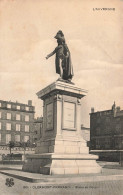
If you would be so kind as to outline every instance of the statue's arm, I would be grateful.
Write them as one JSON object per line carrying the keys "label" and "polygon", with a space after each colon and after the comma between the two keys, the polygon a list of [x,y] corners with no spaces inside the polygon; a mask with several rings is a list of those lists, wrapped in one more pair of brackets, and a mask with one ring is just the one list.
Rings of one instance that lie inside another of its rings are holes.
{"label": "statue's arm", "polygon": [[52,56],[56,53],[55,49],[54,51],[47,55],[46,58],[47,59]]}

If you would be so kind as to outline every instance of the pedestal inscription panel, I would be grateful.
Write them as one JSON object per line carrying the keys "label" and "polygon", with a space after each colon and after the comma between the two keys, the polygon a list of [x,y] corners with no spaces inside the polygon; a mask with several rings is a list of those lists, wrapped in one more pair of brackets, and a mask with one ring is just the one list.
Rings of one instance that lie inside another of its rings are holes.
{"label": "pedestal inscription panel", "polygon": [[46,109],[46,129],[48,130],[52,130],[53,128],[53,103],[49,103],[51,104],[47,104]]}
{"label": "pedestal inscription panel", "polygon": [[76,104],[74,103],[68,102],[64,102],[63,105],[63,129],[66,129],[75,130],[76,126],[76,117],[75,119]]}

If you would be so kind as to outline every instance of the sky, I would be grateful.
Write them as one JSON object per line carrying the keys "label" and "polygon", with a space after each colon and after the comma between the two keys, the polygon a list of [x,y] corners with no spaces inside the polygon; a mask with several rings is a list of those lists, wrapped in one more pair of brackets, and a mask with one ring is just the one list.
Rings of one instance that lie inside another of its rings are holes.
{"label": "sky", "polygon": [[[115,100],[117,106],[119,106],[123,109],[123,56],[123,41],[122,37],[123,31],[123,0],[85,0],[19,0],[0,0],[0,99],[7,101],[17,101],[21,103],[26,103],[31,99],[36,109],[36,116],[41,116],[43,111],[42,100],[38,99],[36,93],[56,80],[60,76],[55,73],[55,55],[47,60],[45,59],[46,55],[53,51],[57,44],[54,38],[58,30],[62,30],[65,36],[66,42],[71,53],[72,61],[74,72],[74,77],[72,81],[78,86],[89,91],[88,92],[87,96],[82,99],[82,104],[81,121],[84,126],[89,127],[89,114],[91,111],[91,107],[95,107],[95,111],[107,110],[110,109]],[[111,10],[97,10],[94,8],[115,8],[115,11]]]}

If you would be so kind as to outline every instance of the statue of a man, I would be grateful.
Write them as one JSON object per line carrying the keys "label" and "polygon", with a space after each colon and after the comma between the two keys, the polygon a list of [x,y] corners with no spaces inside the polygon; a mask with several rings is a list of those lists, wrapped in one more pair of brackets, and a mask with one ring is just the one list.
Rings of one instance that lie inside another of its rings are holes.
{"label": "statue of a man", "polygon": [[70,52],[66,43],[65,44],[65,40],[63,32],[60,29],[60,32],[59,30],[54,38],[58,39],[57,40],[58,45],[53,52],[52,52],[48,55],[47,55],[46,59],[47,59],[53,55],[56,54],[56,58],[55,62],[56,66],[56,73],[61,75],[60,76],[60,77],[65,80],[70,81],[71,81],[71,80],[73,76],[73,69],[72,65],[71,60]]}

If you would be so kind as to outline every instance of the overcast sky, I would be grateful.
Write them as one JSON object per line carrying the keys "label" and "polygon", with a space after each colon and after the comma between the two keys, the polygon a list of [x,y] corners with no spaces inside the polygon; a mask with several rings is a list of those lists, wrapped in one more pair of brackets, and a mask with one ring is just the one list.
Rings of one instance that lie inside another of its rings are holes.
{"label": "overcast sky", "polygon": [[[116,105],[121,107],[123,110],[123,53],[123,0],[117,0],[61,0],[0,0],[0,99],[5,100],[18,101],[25,104],[29,99],[33,99],[33,105],[36,106],[36,116],[40,116],[42,113],[42,101],[37,98],[36,93],[40,90],[56,80],[60,76],[55,73],[55,56],[46,60],[45,58],[47,54],[54,50],[57,44],[54,37],[58,30],[63,30],[67,44],[71,52],[72,61],[74,70],[74,75],[73,82],[83,89],[88,90],[88,95],[82,99],[82,123],[89,128],[89,114],[92,106],[97,111],[108,109],[110,109],[115,99]],[[105,11],[107,10],[94,11],[93,8],[115,8],[115,11]]]}

